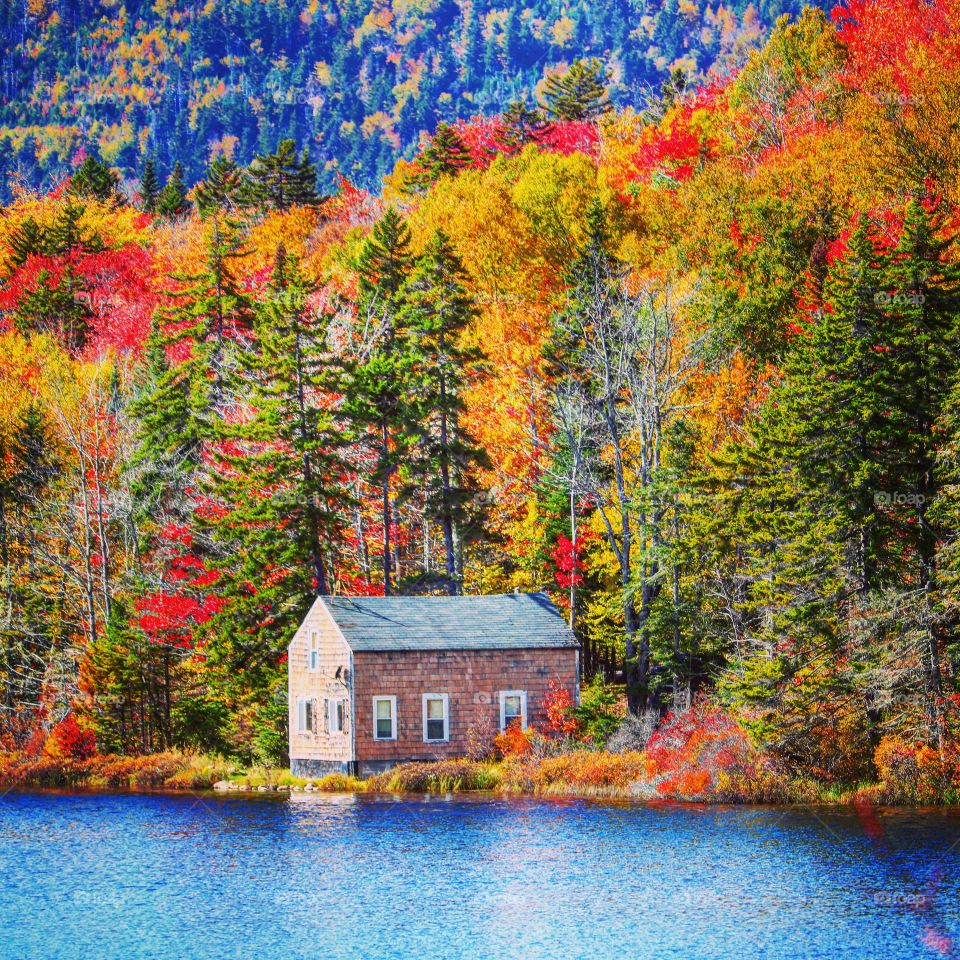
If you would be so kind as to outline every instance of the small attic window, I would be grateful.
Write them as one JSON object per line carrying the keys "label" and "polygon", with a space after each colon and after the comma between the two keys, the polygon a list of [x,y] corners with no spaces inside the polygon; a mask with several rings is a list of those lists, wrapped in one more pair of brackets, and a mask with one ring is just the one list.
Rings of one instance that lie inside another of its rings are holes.
{"label": "small attic window", "polygon": [[309,642],[309,670],[314,671],[319,670],[319,640],[317,631],[311,631]]}

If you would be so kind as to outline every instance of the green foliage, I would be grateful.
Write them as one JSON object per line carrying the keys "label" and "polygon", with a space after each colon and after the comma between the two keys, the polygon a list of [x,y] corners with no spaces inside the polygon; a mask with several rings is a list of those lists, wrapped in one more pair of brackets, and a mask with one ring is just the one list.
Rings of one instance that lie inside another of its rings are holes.
{"label": "green foliage", "polygon": [[124,198],[119,189],[120,176],[96,156],[90,155],[84,159],[71,178],[69,189],[70,193],[80,198],[87,197],[111,203],[120,204],[124,202]]}
{"label": "green foliage", "polygon": [[[291,139],[281,141],[275,153],[259,155],[252,162],[247,172],[245,187],[245,200],[249,204],[283,211],[294,205],[316,205],[320,200],[316,188],[316,170],[305,151],[298,159],[295,142]],[[211,185],[210,192],[216,194],[217,190],[222,194],[225,188],[224,179],[228,182],[233,173],[226,165],[226,161],[221,161],[219,166],[215,165],[211,172],[215,179],[220,181],[220,188]]]}
{"label": "green foliage", "polygon": [[145,160],[140,181],[139,189],[141,209],[148,214],[156,211],[161,191],[160,183],[153,159],[149,157]]}
{"label": "green foliage", "polygon": [[562,121],[579,121],[595,119],[612,109],[607,94],[607,85],[611,78],[610,72],[596,59],[575,61],[567,72],[549,75],[544,90],[544,110],[552,119]]}
{"label": "green foliage", "polygon": [[480,491],[473,472],[478,465],[490,465],[485,453],[460,423],[466,408],[464,394],[470,372],[481,360],[480,352],[463,344],[476,310],[467,289],[465,270],[445,234],[437,229],[403,289],[405,301],[397,318],[407,331],[412,367],[410,408],[415,423],[412,456],[405,468],[423,497],[426,515],[440,526],[443,533],[446,562],[446,587],[452,595],[462,590],[464,541],[476,539],[483,527],[478,504]]}
{"label": "green foliage", "polygon": [[573,713],[581,727],[582,733],[595,745],[602,746],[616,730],[623,718],[621,699],[617,692],[598,675],[592,679],[583,683],[580,692],[580,701]]}
{"label": "green foliage", "polygon": [[173,219],[185,216],[189,211],[191,206],[187,196],[187,190],[184,181],[182,165],[178,161],[174,166],[163,188],[158,195],[156,202],[156,213],[168,219]]}

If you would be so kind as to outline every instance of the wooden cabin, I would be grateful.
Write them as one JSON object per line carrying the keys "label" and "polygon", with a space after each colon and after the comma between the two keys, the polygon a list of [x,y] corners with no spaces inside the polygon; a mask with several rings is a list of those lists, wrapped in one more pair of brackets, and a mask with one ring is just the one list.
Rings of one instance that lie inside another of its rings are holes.
{"label": "wooden cabin", "polygon": [[465,756],[470,740],[520,722],[524,727],[544,721],[544,699],[551,681],[556,680],[578,699],[579,644],[558,610],[544,593],[455,597],[318,597],[288,647],[289,751],[292,773],[313,778],[337,771],[367,776],[400,762]]}

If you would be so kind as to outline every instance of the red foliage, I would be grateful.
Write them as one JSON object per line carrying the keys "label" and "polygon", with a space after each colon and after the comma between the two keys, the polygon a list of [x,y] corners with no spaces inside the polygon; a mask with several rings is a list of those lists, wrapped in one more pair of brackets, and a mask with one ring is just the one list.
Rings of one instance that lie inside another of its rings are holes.
{"label": "red foliage", "polygon": [[323,208],[324,215],[331,220],[346,224],[350,226],[369,225],[376,221],[382,211],[382,203],[370,193],[357,187],[348,178],[338,175],[338,192],[325,202]]}
{"label": "red foliage", "polygon": [[583,571],[584,571],[583,553],[586,543],[586,538],[582,537],[578,539],[576,547],[569,538],[562,534],[557,537],[557,542],[551,551],[551,557],[556,566],[554,578],[558,586],[565,588],[572,586],[580,586],[584,581]]}
{"label": "red foliage", "polygon": [[153,281],[153,262],[150,252],[137,244],[129,243],[120,248],[93,252],[73,250],[66,254],[54,256],[31,255],[8,279],[0,292],[0,311],[7,313],[16,309],[25,296],[38,290],[42,284],[51,290],[56,288],[67,271],[71,270],[78,293],[91,312],[85,354],[94,358],[112,350],[123,353],[139,351],[149,333],[151,320],[158,298]]}
{"label": "red foliage", "polygon": [[501,117],[474,116],[468,120],[461,120],[454,124],[454,128],[470,155],[473,166],[480,168],[488,167],[497,154],[510,152],[504,142],[506,129]]}
{"label": "red foliage", "polygon": [[595,158],[599,151],[599,127],[594,121],[563,121],[550,124],[538,137],[538,141],[545,149],[564,155],[580,152]]}
{"label": "red foliage", "polygon": [[78,722],[74,713],[70,711],[65,718],[55,725],[51,732],[50,739],[55,752],[60,756],[81,760],[91,758],[96,752],[96,744],[94,732],[81,727]]}
{"label": "red foliage", "polygon": [[558,679],[554,678],[549,682],[547,694],[544,699],[544,707],[547,718],[544,731],[549,736],[556,739],[563,739],[571,737],[576,734],[578,727],[577,721],[573,714],[574,704],[573,696],[568,688],[562,685]]}
{"label": "red foliage", "polygon": [[371,583],[361,575],[353,575],[340,573],[339,578],[339,582],[340,592],[348,596],[383,596],[383,588],[382,584]]}
{"label": "red foliage", "polygon": [[689,127],[689,114],[678,117],[665,128],[648,127],[644,130],[639,146],[633,157],[632,163],[633,173],[629,179],[647,182],[658,172],[666,175],[677,181],[687,180],[693,175],[695,162],[701,153],[701,144],[697,134]]}
{"label": "red foliage", "polygon": [[[887,80],[900,95],[904,106],[909,104],[913,78],[928,70],[952,70],[960,49],[960,9],[954,0],[899,0],[895,4],[884,0],[848,0],[832,9],[832,17],[837,25],[839,38],[848,47],[849,57],[846,73],[847,82],[856,89],[880,96],[885,94],[877,80]],[[922,48],[925,56],[916,56]]]}
{"label": "red foliage", "polygon": [[669,713],[646,745],[647,775],[653,779],[660,794],[685,799],[699,799],[710,795],[720,775],[743,772],[754,759],[754,750],[746,733],[723,709],[699,698],[690,709],[680,714]]}

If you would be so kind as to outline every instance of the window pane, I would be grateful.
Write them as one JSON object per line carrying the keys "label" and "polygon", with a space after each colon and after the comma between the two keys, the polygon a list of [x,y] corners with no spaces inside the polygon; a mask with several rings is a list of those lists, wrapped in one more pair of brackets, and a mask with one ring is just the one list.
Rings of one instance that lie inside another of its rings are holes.
{"label": "window pane", "polygon": [[428,699],[427,704],[427,716],[429,720],[438,719],[442,721],[444,713],[444,704],[442,699],[436,698],[438,699]]}
{"label": "window pane", "polygon": [[339,732],[343,731],[344,727],[344,722],[345,706],[344,701],[337,701],[336,710],[336,730]]}
{"label": "window pane", "polygon": [[521,714],[521,696],[509,696],[505,698],[505,707],[504,712],[507,717],[519,717]]}
{"label": "window pane", "polygon": [[427,740],[441,740],[445,739],[444,721],[442,718],[438,719],[428,719],[427,724]]}
{"label": "window pane", "polygon": [[376,709],[376,715],[378,719],[391,719],[391,709],[392,705],[391,701],[385,699],[377,700]]}
{"label": "window pane", "polygon": [[377,718],[376,736],[381,739],[388,739],[392,737],[392,723],[389,717],[385,719]]}

